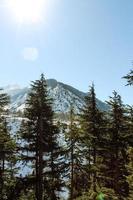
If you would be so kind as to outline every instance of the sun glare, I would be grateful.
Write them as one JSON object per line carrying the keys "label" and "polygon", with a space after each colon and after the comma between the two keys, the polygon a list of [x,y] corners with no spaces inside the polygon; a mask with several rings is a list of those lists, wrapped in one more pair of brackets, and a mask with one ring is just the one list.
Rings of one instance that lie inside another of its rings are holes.
{"label": "sun glare", "polygon": [[18,22],[23,23],[35,23],[41,21],[42,17],[42,12],[43,4],[44,0],[10,0],[9,6],[11,10],[11,11],[15,17]]}

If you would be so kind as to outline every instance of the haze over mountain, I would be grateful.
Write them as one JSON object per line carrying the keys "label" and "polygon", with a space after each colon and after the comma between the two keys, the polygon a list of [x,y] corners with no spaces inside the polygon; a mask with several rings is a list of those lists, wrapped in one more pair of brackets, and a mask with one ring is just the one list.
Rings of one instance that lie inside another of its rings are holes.
{"label": "haze over mountain", "polygon": [[[48,88],[48,92],[50,96],[53,100],[53,108],[56,113],[66,113],[70,111],[70,106],[73,104],[75,110],[77,113],[84,103],[84,98],[86,95],[86,93],[82,92],[71,86],[57,81],[58,80],[52,79],[48,79],[47,82]],[[6,93],[10,96],[11,100],[10,109],[13,111],[23,111],[23,110],[25,107],[25,102],[28,94],[30,90],[30,87],[26,87],[22,88],[17,85],[9,85],[3,88]],[[97,103],[98,107],[102,110],[107,110],[108,108],[108,106],[103,102],[97,99]]]}

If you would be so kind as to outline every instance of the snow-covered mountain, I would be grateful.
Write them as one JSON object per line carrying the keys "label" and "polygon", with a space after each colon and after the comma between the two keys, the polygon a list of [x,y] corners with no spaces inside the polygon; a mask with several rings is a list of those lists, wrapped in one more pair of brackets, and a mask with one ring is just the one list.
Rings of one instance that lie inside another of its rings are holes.
{"label": "snow-covered mountain", "polygon": [[[66,113],[70,111],[70,107],[73,103],[76,112],[80,111],[79,110],[79,108],[81,108],[84,102],[84,98],[86,95],[86,93],[80,91],[70,86],[63,83],[59,82],[54,79],[48,79],[47,82],[49,95],[52,97],[53,101],[53,108],[55,112],[60,113]],[[3,88],[6,93],[10,96],[11,100],[10,108],[14,111],[23,111],[23,110],[25,107],[25,102],[30,89],[29,87],[22,88],[16,85],[12,85]],[[103,110],[107,110],[108,108],[108,106],[104,103],[97,99],[97,104],[99,108]]]}

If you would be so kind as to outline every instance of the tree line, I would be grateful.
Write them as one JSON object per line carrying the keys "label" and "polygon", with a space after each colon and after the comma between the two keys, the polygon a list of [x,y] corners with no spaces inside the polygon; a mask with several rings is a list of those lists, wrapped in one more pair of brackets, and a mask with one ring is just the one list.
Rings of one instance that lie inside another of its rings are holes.
{"label": "tree line", "polygon": [[[71,104],[68,122],[58,121],[55,114],[52,109],[52,101],[48,94],[46,80],[42,73],[40,79],[32,82],[30,91],[27,98],[26,105],[20,127],[16,137],[15,135],[10,133],[11,132],[7,118],[10,112],[7,108],[10,101],[9,97],[1,91],[0,96],[0,200],[53,200],[64,199],[60,195],[66,192],[68,200],[133,200],[133,107],[128,105],[124,105],[120,96],[115,90],[107,102],[109,110],[105,111],[101,111],[97,106],[94,84],[90,88],[88,94],[85,98],[85,102],[78,115],[74,110],[74,102]],[[125,77],[129,85],[133,85],[133,73],[132,71]]]}

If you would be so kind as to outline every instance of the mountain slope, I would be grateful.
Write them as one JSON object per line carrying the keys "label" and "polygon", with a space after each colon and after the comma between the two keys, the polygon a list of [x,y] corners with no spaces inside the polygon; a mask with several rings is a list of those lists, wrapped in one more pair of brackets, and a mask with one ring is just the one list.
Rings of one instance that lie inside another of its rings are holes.
{"label": "mountain slope", "polygon": [[[70,111],[70,107],[73,103],[74,108],[77,113],[84,103],[84,98],[86,95],[87,94],[76,89],[69,85],[59,82],[54,79],[48,79],[47,82],[48,88],[48,92],[50,96],[53,100],[53,108],[55,112],[60,113],[66,113]],[[4,88],[3,88],[6,93],[10,95],[11,99],[10,109],[14,111],[23,111],[23,110],[25,107],[25,102],[28,94],[30,90],[28,87],[22,88],[19,87],[15,85],[16,86],[8,86]],[[102,110],[107,110],[108,108],[108,106],[104,103],[97,99],[97,103],[98,107]]]}

